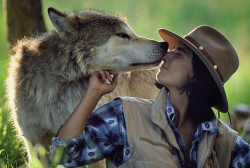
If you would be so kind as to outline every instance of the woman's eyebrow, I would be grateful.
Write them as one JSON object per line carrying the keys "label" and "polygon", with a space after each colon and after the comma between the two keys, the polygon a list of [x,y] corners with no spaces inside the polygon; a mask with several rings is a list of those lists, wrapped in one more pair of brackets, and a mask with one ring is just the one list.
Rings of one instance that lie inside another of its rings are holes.
{"label": "woman's eyebrow", "polygon": [[185,54],[187,54],[186,50],[182,47],[179,47],[178,45],[177,50],[181,51]]}

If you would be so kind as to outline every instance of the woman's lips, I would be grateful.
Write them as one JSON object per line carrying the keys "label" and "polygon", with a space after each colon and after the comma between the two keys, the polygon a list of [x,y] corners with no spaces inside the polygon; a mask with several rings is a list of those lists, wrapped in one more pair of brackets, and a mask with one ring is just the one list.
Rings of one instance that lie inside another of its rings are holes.
{"label": "woman's lips", "polygon": [[164,63],[160,68],[160,69],[164,69],[168,70],[168,69],[165,65],[164,67]]}

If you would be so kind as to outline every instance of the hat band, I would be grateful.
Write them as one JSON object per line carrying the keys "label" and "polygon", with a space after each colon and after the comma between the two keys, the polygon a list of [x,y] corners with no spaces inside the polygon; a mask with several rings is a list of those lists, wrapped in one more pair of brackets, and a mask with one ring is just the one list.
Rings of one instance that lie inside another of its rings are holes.
{"label": "hat band", "polygon": [[190,42],[200,50],[210,63],[214,68],[214,69],[217,73],[219,77],[222,82],[223,85],[224,83],[224,81],[222,76],[217,65],[215,63],[211,57],[207,52],[202,45],[200,45],[196,40],[195,41],[192,37],[188,36],[183,37]]}

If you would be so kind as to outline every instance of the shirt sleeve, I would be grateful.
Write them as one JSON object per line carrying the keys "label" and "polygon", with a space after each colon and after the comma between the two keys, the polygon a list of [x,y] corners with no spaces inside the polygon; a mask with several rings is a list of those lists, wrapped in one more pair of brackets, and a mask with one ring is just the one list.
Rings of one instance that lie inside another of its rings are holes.
{"label": "shirt sleeve", "polygon": [[237,136],[234,146],[232,151],[231,158],[230,168],[249,168],[250,166],[250,148],[249,144],[245,143],[240,136]]}
{"label": "shirt sleeve", "polygon": [[84,131],[79,135],[71,140],[67,142],[57,136],[53,137],[52,142],[52,146],[50,152],[50,156],[53,162],[57,164],[61,164],[67,167],[71,167],[87,165],[96,162],[105,158],[109,158],[117,167],[127,160],[123,156],[124,152],[128,146],[127,137],[124,118],[122,105],[122,101],[120,99],[116,99],[98,108],[95,112],[93,112],[88,122]]}

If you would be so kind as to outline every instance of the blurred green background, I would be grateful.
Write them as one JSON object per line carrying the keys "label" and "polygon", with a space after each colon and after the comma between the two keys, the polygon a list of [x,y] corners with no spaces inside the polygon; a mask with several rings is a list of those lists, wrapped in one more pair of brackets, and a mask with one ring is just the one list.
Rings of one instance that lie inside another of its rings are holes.
{"label": "blurred green background", "polygon": [[[138,0],[74,0],[43,0],[43,13],[45,20],[46,26],[49,31],[54,29],[47,15],[47,8],[51,6],[65,12],[72,12],[90,8],[118,15],[125,16],[135,33],[141,36],[157,40],[161,40],[157,33],[157,28],[165,28],[175,32],[180,35],[184,35],[196,27],[203,24],[211,25],[219,30],[226,35],[235,47],[240,58],[240,68],[225,85],[231,112],[234,106],[239,103],[243,103],[250,104],[250,65],[250,48],[249,44],[250,40],[250,0],[235,1],[231,0],[225,1],[211,0],[207,1],[203,0],[199,1],[195,0]],[[3,5],[2,0],[0,0],[0,140],[0,168],[1,163],[7,167],[17,167],[25,163],[27,160],[25,153],[22,148],[22,144],[15,137],[16,134],[11,126],[9,119],[9,112],[7,109],[6,100],[4,94],[4,81],[7,75],[6,69],[8,64],[8,57],[9,49],[6,34],[6,30],[3,12]],[[228,118],[227,115],[221,115],[222,120],[227,122]]]}

